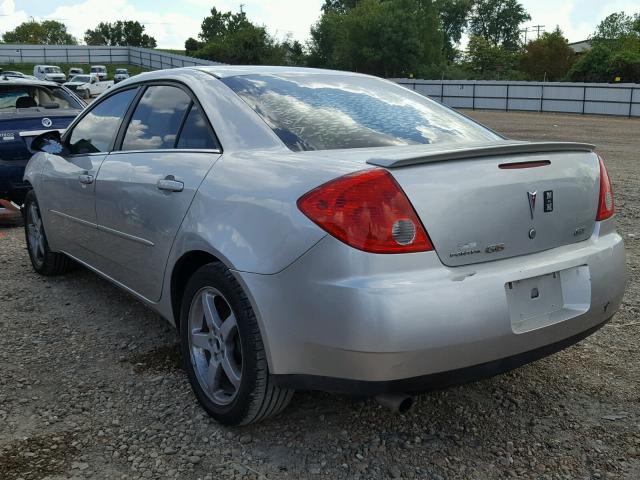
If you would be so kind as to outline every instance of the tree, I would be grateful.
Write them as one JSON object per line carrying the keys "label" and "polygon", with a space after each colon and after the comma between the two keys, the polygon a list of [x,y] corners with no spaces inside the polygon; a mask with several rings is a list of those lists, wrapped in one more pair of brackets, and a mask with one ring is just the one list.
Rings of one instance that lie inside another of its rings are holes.
{"label": "tree", "polygon": [[327,2],[320,19],[311,29],[310,54],[309,63],[314,66],[334,68],[356,71],[389,77],[393,77],[414,74],[427,74],[443,65],[442,47],[443,37],[437,6],[431,0],[359,0],[352,8],[344,2]]}
{"label": "tree", "polygon": [[193,56],[195,52],[201,48],[202,48],[203,44],[203,43],[198,41],[190,36],[185,42],[185,49],[186,55]]}
{"label": "tree", "polygon": [[455,45],[460,43],[462,33],[468,23],[469,16],[473,8],[474,0],[439,0],[437,4],[438,8],[444,36],[443,52],[447,60],[451,62],[455,59],[457,52]]}
{"label": "tree", "polygon": [[559,81],[565,78],[571,67],[575,59],[575,54],[569,45],[567,40],[563,35],[558,26],[552,33],[545,32],[539,39],[530,42],[525,46],[525,50],[520,60],[520,65],[522,70],[529,75],[531,79],[538,80],[548,79],[550,81]]}
{"label": "tree", "polygon": [[129,46],[151,48],[155,48],[157,44],[155,38],[144,33],[145,27],[137,21],[121,21],[119,20],[113,23],[100,22],[94,30],[89,29],[85,32],[84,41],[89,45],[124,46]]}
{"label": "tree", "polygon": [[621,81],[626,82],[640,82],[640,13],[633,16],[626,15],[623,11],[609,15],[600,23],[591,38],[592,48],[577,61],[569,72],[568,76],[572,81],[601,82]]}
{"label": "tree", "polygon": [[501,46],[507,50],[512,51],[517,51],[520,46],[520,25],[524,22],[530,20],[530,16],[521,4],[516,0],[476,0],[471,16],[469,24],[470,33],[479,37],[484,37],[492,46]]}
{"label": "tree", "polygon": [[476,35],[472,35],[469,39],[466,56],[470,69],[475,72],[477,77],[481,79],[492,79],[508,77],[511,76],[507,72],[512,71],[517,63],[516,54],[499,45],[494,44],[486,38]]}
{"label": "tree", "polygon": [[[222,12],[213,7],[210,15],[203,20],[199,37],[201,41],[201,47],[192,54],[198,57],[231,64],[283,64],[285,60],[285,49],[269,35],[263,26],[257,26],[250,22],[244,12],[235,13],[229,12]],[[194,42],[189,42],[191,46],[196,46]]]}
{"label": "tree", "polygon": [[72,35],[67,32],[67,28],[63,23],[53,20],[46,20],[41,22],[31,21],[25,22],[16,27],[14,30],[5,32],[2,38],[4,43],[42,44],[47,45],[77,45],[77,41]]}
{"label": "tree", "polygon": [[623,40],[629,37],[636,38],[640,38],[640,12],[632,16],[626,15],[625,12],[618,12],[608,16],[596,27],[596,31],[591,38],[593,43],[604,43],[606,44]]}

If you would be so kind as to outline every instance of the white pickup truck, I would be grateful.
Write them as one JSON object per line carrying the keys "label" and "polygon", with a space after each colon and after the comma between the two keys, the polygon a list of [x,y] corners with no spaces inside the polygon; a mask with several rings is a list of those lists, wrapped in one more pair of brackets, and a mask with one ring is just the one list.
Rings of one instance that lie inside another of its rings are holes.
{"label": "white pickup truck", "polygon": [[101,81],[96,74],[81,74],[73,77],[63,85],[73,91],[81,97],[88,100],[90,97],[99,95],[115,84],[113,81]]}

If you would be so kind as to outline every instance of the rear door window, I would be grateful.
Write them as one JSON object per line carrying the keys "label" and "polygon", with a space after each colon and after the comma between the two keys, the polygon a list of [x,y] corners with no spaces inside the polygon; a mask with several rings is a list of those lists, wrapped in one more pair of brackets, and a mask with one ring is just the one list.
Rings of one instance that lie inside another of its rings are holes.
{"label": "rear door window", "polygon": [[128,150],[170,149],[174,148],[178,133],[191,102],[190,96],[178,87],[161,85],[149,86],[135,109],[127,128],[121,150]]}
{"label": "rear door window", "polygon": [[207,121],[197,105],[193,103],[180,133],[179,139],[177,144],[177,148],[182,149],[215,149],[219,148],[218,142],[214,138],[208,126]]}
{"label": "rear door window", "polygon": [[72,154],[81,154],[105,152],[110,149],[117,133],[120,122],[136,94],[137,89],[130,89],[114,94],[101,102],[84,116],[73,129],[68,139],[68,146]]}

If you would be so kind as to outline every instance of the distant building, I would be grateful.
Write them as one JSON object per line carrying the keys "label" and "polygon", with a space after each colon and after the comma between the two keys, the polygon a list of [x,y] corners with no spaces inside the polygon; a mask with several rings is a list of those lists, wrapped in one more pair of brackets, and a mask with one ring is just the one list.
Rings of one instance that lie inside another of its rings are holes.
{"label": "distant building", "polygon": [[584,53],[591,48],[591,45],[590,40],[585,40],[577,42],[569,43],[569,46],[573,49],[576,54],[582,54]]}

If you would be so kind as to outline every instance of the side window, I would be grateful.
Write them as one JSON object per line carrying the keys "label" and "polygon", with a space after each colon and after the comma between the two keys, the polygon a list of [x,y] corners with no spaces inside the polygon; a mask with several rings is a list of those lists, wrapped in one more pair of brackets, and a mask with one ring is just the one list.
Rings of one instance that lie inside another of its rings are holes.
{"label": "side window", "polygon": [[75,127],[68,138],[68,146],[71,154],[82,154],[108,151],[116,135],[121,119],[126,112],[138,89],[130,89],[118,93],[108,98],[99,104],[83,117]]}
{"label": "side window", "polygon": [[134,112],[125,134],[121,150],[170,149],[174,147],[179,129],[191,101],[189,96],[180,88],[169,86],[151,86],[146,90]]}
{"label": "side window", "polygon": [[181,130],[177,145],[178,149],[214,149],[219,148],[217,141],[213,137],[204,117],[200,110],[196,104],[193,103],[190,111]]}

